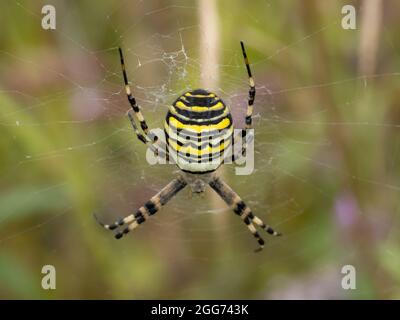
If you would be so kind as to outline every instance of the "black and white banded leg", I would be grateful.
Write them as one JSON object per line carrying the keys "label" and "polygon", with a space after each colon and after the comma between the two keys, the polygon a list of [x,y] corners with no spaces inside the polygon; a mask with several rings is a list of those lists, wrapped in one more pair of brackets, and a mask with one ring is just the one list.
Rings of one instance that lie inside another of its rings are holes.
{"label": "black and white banded leg", "polygon": [[251,210],[235,192],[224,182],[219,177],[215,177],[209,184],[233,210],[237,215],[239,215],[250,231],[258,242],[259,246],[255,251],[261,251],[263,248],[265,242],[257,231],[253,223],[265,230],[268,233],[274,236],[280,236],[281,234],[273,229],[268,225],[267,225],[258,217],[253,214]]}
{"label": "black and white banded leg", "polygon": [[163,142],[160,140],[157,141],[157,145],[151,141],[148,137],[143,135],[139,130],[134,120],[133,111],[134,110],[129,110],[127,113],[129,119],[131,123],[133,129],[139,140],[143,142],[145,144],[152,150],[155,155],[167,160],[168,162],[170,159],[167,145]]}
{"label": "black and white banded leg", "polygon": [[238,140],[239,136],[233,137],[232,138],[232,151],[230,154],[229,153],[225,159],[229,159],[229,158],[234,162],[243,157],[246,155],[247,149],[249,145],[254,139],[254,130],[252,130],[248,132],[244,135],[243,134],[246,130],[241,130],[242,134],[242,139],[241,137],[240,147],[239,144]]}
{"label": "black and white banded leg", "polygon": [[[249,86],[248,101],[245,120],[245,129],[242,129],[240,133],[242,139],[241,140],[242,145],[240,149],[235,152],[237,153],[232,153],[232,160],[235,161],[242,156],[244,156],[246,152],[247,146],[249,142],[253,137],[252,135],[248,134],[247,130],[252,128],[252,123],[253,107],[255,99],[256,92],[255,83],[252,74],[249,61],[247,55],[243,41],[240,41],[242,52],[244,59],[245,64],[248,75],[249,82]],[[238,141],[238,137],[233,138],[233,145],[235,142],[235,140]]]}
{"label": "black and white banded leg", "polygon": [[256,92],[254,79],[253,79],[248,58],[245,49],[244,44],[241,40],[241,46],[244,59],[248,75],[249,83],[249,92],[247,109],[245,121],[246,123],[246,129],[248,129],[252,128],[252,120],[253,108],[255,97]]}
{"label": "black and white banded leg", "polygon": [[121,65],[124,81],[126,94],[129,102],[132,108],[134,115],[139,122],[141,128],[143,132],[143,134],[138,130],[131,112],[128,115],[131,122],[139,139],[144,143],[148,142],[155,143],[158,141],[158,136],[149,132],[148,126],[134,96],[129,85],[129,81],[127,75],[126,70],[123,53],[121,48],[119,48],[120,59]]}
{"label": "black and white banded leg", "polygon": [[[115,234],[115,238],[118,239],[122,238],[123,236],[131,231],[147,220],[151,215],[153,215],[174,196],[187,185],[187,184],[182,177],[177,177],[179,178],[174,179],[159,192],[148,201],[133,214],[127,216],[111,224],[105,224],[99,221],[95,215],[96,220],[98,221],[100,225],[109,230],[114,230],[119,229]],[[126,228],[120,228],[124,226]]]}

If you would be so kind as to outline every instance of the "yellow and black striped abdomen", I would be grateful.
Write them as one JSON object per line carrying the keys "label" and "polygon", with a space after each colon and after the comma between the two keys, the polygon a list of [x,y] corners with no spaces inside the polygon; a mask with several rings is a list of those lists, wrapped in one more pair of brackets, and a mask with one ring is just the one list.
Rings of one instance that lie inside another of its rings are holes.
{"label": "yellow and black striped abdomen", "polygon": [[202,89],[197,89],[183,94],[173,103],[168,112],[165,123],[166,140],[169,147],[170,156],[174,159],[181,170],[196,173],[203,173],[213,171],[219,167],[223,160],[224,155],[231,146],[231,139],[233,131],[232,118],[229,109],[219,97],[215,94]]}

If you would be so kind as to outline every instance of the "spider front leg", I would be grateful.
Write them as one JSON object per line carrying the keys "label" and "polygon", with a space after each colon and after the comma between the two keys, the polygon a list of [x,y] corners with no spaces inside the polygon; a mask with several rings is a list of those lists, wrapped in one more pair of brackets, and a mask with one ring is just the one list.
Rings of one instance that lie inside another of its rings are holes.
{"label": "spider front leg", "polygon": [[214,177],[209,184],[233,210],[236,214],[240,216],[251,232],[258,242],[259,248],[254,251],[262,251],[265,242],[257,231],[253,223],[254,223],[263,229],[270,234],[276,236],[280,236],[281,234],[273,229],[268,225],[265,224],[261,219],[254,215],[251,210],[235,192],[224,182],[218,177]]}
{"label": "spider front leg", "polygon": [[105,224],[99,221],[95,215],[96,220],[98,221],[100,225],[109,230],[114,230],[123,226],[127,226],[125,228],[116,232],[115,237],[116,239],[120,239],[126,234],[137,227],[148,219],[152,215],[153,215],[175,195],[187,185],[186,181],[180,176],[172,181],[159,192],[148,201],[141,207],[137,210],[135,214],[132,214],[111,224]]}
{"label": "spider front leg", "polygon": [[[246,155],[247,146],[251,139],[253,139],[253,131],[250,135],[247,130],[252,129],[252,122],[253,108],[255,97],[256,92],[255,83],[252,74],[249,61],[247,55],[243,42],[241,40],[240,45],[241,43],[242,52],[244,59],[245,64],[248,75],[249,83],[249,91],[247,108],[245,120],[246,128],[240,131],[242,139],[242,144],[241,148],[237,152],[232,154],[232,160],[235,161],[242,156]],[[234,147],[234,142],[238,140],[239,134],[233,140],[233,145]]]}
{"label": "spider front leg", "polygon": [[245,156],[246,156],[247,149],[249,145],[254,139],[254,130],[250,128],[248,133],[248,129],[244,130],[242,128],[241,133],[240,146],[236,147],[238,143],[239,134],[236,134],[238,135],[232,137],[232,152],[227,155],[224,160],[226,162],[229,158],[232,162],[236,162],[239,159]]}
{"label": "spider front leg", "polygon": [[[129,119],[131,123],[133,129],[138,139],[148,146],[153,152],[156,156],[160,156],[162,159],[166,159],[168,161],[170,160],[167,145],[163,142],[155,135],[157,138],[157,140],[152,140],[148,137],[143,135],[138,129],[134,120],[133,114],[133,110],[129,110],[127,113]],[[152,142],[155,141],[157,142]]]}
{"label": "spider front leg", "polygon": [[249,90],[248,103],[245,121],[246,123],[246,129],[248,129],[252,128],[252,120],[253,108],[255,97],[256,92],[254,79],[253,79],[251,70],[249,62],[244,45],[244,44],[241,40],[241,46],[244,59],[248,75],[249,83]]}
{"label": "spider front leg", "polygon": [[[158,138],[155,134],[152,140],[149,136],[149,129],[147,124],[142,113],[141,112],[139,105],[138,105],[129,85],[129,83],[126,71],[124,59],[122,50],[123,49],[119,48],[120,59],[121,65],[124,81],[126,94],[135,116],[139,122],[144,134],[143,139],[145,135],[148,140],[154,141],[152,142],[157,142]],[[139,136],[138,134],[139,139],[144,142]],[[133,118],[132,116],[132,121],[134,122]]]}

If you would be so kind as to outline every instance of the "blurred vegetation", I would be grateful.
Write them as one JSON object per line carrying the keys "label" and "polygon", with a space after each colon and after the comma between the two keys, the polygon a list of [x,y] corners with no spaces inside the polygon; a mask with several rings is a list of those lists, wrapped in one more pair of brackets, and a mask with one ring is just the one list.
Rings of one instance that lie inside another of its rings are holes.
{"label": "blurred vegetation", "polygon": [[[247,82],[238,40],[245,40],[253,66],[258,92],[256,100],[256,172],[249,176],[236,176],[232,166],[225,169],[225,178],[259,216],[285,234],[282,238],[272,239],[266,235],[267,244],[263,253],[253,254],[254,240],[238,218],[222,204],[211,202],[209,191],[205,199],[188,197],[183,191],[142,227],[121,241],[117,241],[94,222],[93,212],[110,221],[131,213],[169,182],[176,170],[173,166],[149,166],[145,159],[146,148],[134,137],[125,114],[129,106],[124,95],[116,47],[121,44],[125,48],[130,81],[151,127],[161,127],[167,107],[181,91],[199,86],[202,67],[200,56],[202,29],[199,25],[199,1],[96,1],[50,1],[57,9],[57,30],[47,32],[41,28],[41,7],[48,2],[4,1],[1,6],[0,63],[0,298],[112,298],[129,299],[174,298],[324,298],[400,298],[399,204],[400,184],[400,78],[398,1],[316,1],[260,1],[220,0],[217,6],[219,50],[219,86],[213,89],[230,105],[237,125],[243,125],[247,92]],[[357,272],[357,290],[346,291],[341,288],[341,267],[348,264],[355,265]],[[341,26],[341,7],[351,3],[357,8],[357,30],[344,30]],[[57,290],[41,290],[42,265],[53,264],[57,271]],[[213,215],[224,215],[223,224],[217,224]]]}

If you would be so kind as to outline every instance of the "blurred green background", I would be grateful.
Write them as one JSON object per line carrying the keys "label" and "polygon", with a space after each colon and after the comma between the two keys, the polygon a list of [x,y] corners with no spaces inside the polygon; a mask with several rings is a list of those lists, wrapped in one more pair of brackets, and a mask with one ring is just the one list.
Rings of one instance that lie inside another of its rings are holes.
{"label": "blurred green background", "polygon": [[[400,187],[400,48],[399,1],[242,1],[238,0],[160,1],[52,1],[2,1],[0,13],[2,31],[0,35],[0,299],[108,298],[131,299],[172,298],[223,298],[260,299],[295,298],[400,299],[399,203]],[[247,176],[236,176],[233,165],[225,166],[221,174],[259,216],[285,235],[279,238],[264,237],[267,242],[264,252],[254,254],[256,243],[238,217],[208,190],[205,198],[189,197],[186,189],[151,219],[119,242],[95,223],[92,213],[96,212],[107,222],[132,213],[173,178],[177,168],[171,165],[151,166],[145,160],[146,147],[135,138],[125,114],[129,107],[124,91],[116,47],[123,46],[132,87],[151,127],[161,127],[168,105],[183,91],[205,86],[219,94],[231,108],[237,127],[243,127],[248,87],[239,42],[243,39],[246,43],[257,87],[255,110],[255,173]],[[57,290],[41,289],[42,265],[54,265],[57,272]],[[349,263],[357,269],[357,290],[343,290],[341,268]],[[357,30],[343,30],[341,7],[350,3],[356,8]],[[47,3],[56,7],[57,30],[43,30],[41,9]]]}

